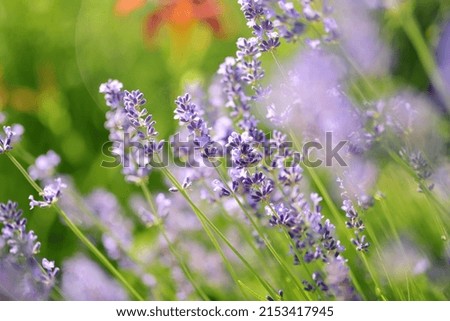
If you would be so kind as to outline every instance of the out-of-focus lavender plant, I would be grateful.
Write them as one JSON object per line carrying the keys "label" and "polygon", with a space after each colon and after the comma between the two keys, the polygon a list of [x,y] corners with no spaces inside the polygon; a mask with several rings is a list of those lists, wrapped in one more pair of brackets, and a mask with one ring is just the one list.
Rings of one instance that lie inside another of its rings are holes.
{"label": "out-of-focus lavender plant", "polygon": [[56,281],[56,276],[60,270],[55,265],[53,261],[49,261],[44,258],[41,263],[37,256],[40,250],[41,243],[37,241],[37,237],[32,230],[27,230],[27,221],[23,216],[23,212],[18,208],[18,204],[8,200],[6,204],[0,203],[0,224],[1,228],[0,243],[0,297],[15,300],[45,300],[49,298],[49,295]]}
{"label": "out-of-focus lavender plant", "polygon": [[134,225],[130,220],[126,218],[115,196],[114,195],[103,190],[94,190],[86,199],[86,203],[87,207],[100,221],[106,228],[107,232],[102,235],[102,242],[108,254],[108,256],[114,260],[126,260],[126,255],[123,251],[128,249],[129,250],[132,245],[133,238],[132,234]]}
{"label": "out-of-focus lavender plant", "polygon": [[53,151],[50,150],[44,155],[37,157],[34,164],[28,169],[28,171],[32,179],[36,180],[40,180],[42,181],[47,180],[53,176],[55,172],[55,169],[59,164],[61,160],[60,156]]}
{"label": "out-of-focus lavender plant", "polygon": [[124,290],[116,281],[112,279],[93,261],[88,258],[85,255],[79,254],[64,262],[61,289],[65,298],[69,300],[80,301],[119,301],[127,300],[128,296]]}

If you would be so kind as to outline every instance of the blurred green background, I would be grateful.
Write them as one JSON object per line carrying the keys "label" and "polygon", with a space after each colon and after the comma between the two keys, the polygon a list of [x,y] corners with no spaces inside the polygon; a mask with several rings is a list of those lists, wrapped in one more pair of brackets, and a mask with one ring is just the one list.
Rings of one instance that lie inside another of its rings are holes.
{"label": "blurred green background", "polygon": [[[181,36],[172,31],[169,21],[151,41],[146,37],[143,26],[148,15],[160,7],[158,2],[149,2],[143,7],[127,15],[117,15],[114,10],[115,1],[0,0],[0,110],[8,115],[8,123],[21,123],[26,131],[22,142],[15,152],[27,167],[31,158],[26,153],[36,156],[52,149],[63,158],[58,171],[71,175],[80,191],[85,195],[97,187],[103,187],[117,195],[124,206],[129,195],[136,189],[125,183],[119,169],[105,169],[100,166],[102,160],[101,147],[107,140],[108,133],[104,128],[106,107],[102,96],[98,94],[98,86],[110,78],[122,80],[126,89],[139,89],[144,92],[161,134],[166,138],[177,125],[173,120],[174,99],[181,94],[184,86],[190,79],[207,83],[225,57],[234,54],[236,38],[250,35],[236,0],[220,1],[222,13],[219,18],[224,34],[219,37],[204,23],[193,21],[188,33]],[[78,242],[62,225],[52,211],[37,210],[29,215],[27,198],[34,191],[6,157],[0,157],[0,201],[15,200],[25,209],[30,222],[29,228],[35,230],[43,245],[41,254],[59,262],[76,250]],[[383,26],[383,34],[395,52],[395,62],[391,79],[383,79],[382,83],[392,88],[402,85],[410,85],[422,91],[429,90],[429,81],[410,42],[393,17],[382,16],[380,20]],[[449,11],[450,0],[417,0],[415,13],[430,47],[434,47],[438,41],[440,27]],[[160,178],[155,172],[151,184],[154,191],[163,189]]]}

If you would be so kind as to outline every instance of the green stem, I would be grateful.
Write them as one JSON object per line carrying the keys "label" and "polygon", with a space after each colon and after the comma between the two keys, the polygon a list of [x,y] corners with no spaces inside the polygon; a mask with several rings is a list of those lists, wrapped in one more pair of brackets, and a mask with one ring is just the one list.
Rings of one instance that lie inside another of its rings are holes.
{"label": "green stem", "polygon": [[[137,300],[144,301],[144,299],[124,277],[111,263],[92,243],[72,221],[62,209],[55,204],[53,206],[72,232],[76,235],[79,239],[93,254],[110,272],[115,278],[121,282],[124,286]],[[16,160],[14,156],[9,153],[5,153],[9,158],[26,179],[38,193],[42,193],[42,189],[37,184],[29,175],[20,163]]]}
{"label": "green stem", "polygon": [[[344,222],[340,213],[324,185],[319,177],[316,172],[309,167],[305,165],[304,167],[312,179],[314,183],[317,187],[320,193],[332,214],[335,220],[335,224],[339,224],[339,230],[344,231],[349,241],[352,237],[350,230],[346,227]],[[354,274],[352,269],[348,269],[350,270],[350,275],[357,289],[361,295],[364,295],[362,288]],[[294,144],[294,146],[298,151],[300,145],[296,138],[294,133],[290,129],[290,136]],[[370,266],[367,262],[367,260],[363,260],[364,264],[365,264],[367,269],[371,270]],[[351,246],[352,251],[355,252],[355,247]],[[376,285],[377,283],[374,278],[373,281]],[[374,274],[370,273],[372,275]]]}
{"label": "green stem", "polygon": [[168,236],[164,227],[163,222],[159,219],[157,209],[154,203],[153,198],[146,184],[142,183],[140,186],[142,190],[146,200],[155,218],[155,224],[158,228],[163,236],[168,245],[170,251],[177,261],[183,272],[198,294],[203,300],[207,301],[208,297],[198,285],[193,277],[191,272],[189,268],[182,258],[178,254],[174,246],[170,240]]}
{"label": "green stem", "polygon": [[37,192],[41,194],[43,191],[41,187],[30,177],[27,171],[23,167],[17,160],[14,156],[9,153],[6,153],[6,155],[12,162],[22,174],[30,184]]}
{"label": "green stem", "polygon": [[[281,258],[273,247],[270,241],[262,230],[260,226],[258,225],[242,203],[239,199],[235,193],[232,193],[233,197],[239,206],[242,210],[249,221],[258,234],[262,239],[272,255],[278,263],[292,279],[296,285],[303,297],[308,300],[312,300],[308,293],[304,290],[303,286],[299,283],[297,279],[289,268]],[[227,189],[231,190],[229,186],[226,183],[226,180],[222,173],[216,168],[217,171],[222,180],[223,183],[227,185]]]}
{"label": "green stem", "polygon": [[[218,202],[221,209],[222,215],[231,223],[237,226],[239,232],[245,239],[245,240],[251,248],[260,261],[261,262],[267,262],[267,258],[262,250],[255,245],[255,239],[251,235],[251,233],[248,228],[248,225],[244,225],[241,220],[237,220],[228,213],[225,208],[223,202]],[[262,268],[263,268],[266,274],[270,275],[273,271],[272,267],[268,264],[264,264]],[[206,183],[204,187],[209,191],[209,192],[212,197],[216,195]],[[281,275],[277,281],[279,282],[284,278],[284,274],[282,278]],[[243,282],[238,282],[241,283]]]}
{"label": "green stem", "polygon": [[408,6],[400,17],[401,25],[416,51],[424,69],[428,76],[444,103],[448,111],[450,112],[450,96],[437,66],[434,57],[427,44],[423,36],[417,21],[414,15],[412,6]]}
{"label": "green stem", "polygon": [[111,263],[85,236],[81,231],[71,220],[62,209],[55,205],[55,208],[59,214],[63,219],[67,225],[72,231],[81,241],[98,259],[129,291],[137,300],[143,301],[145,300],[134,288],[115,267]]}
{"label": "green stem", "polygon": [[[241,261],[255,277],[260,283],[268,292],[272,297],[276,297],[276,292],[268,283],[268,282],[261,278],[259,275],[251,265],[240,253],[223,234],[197,206],[191,199],[178,181],[167,168],[162,168],[162,171],[171,182],[178,190],[188,203],[201,222],[206,225],[214,231],[219,237]],[[208,227],[204,230],[208,233]]]}

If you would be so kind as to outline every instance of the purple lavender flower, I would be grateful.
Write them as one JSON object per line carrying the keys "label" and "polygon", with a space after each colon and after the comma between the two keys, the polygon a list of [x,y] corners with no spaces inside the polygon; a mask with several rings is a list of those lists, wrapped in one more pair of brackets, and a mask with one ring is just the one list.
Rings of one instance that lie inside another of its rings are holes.
{"label": "purple lavender flower", "polygon": [[179,120],[180,125],[185,125],[189,132],[189,135],[193,137],[194,146],[199,149],[202,157],[207,159],[215,157],[218,155],[218,150],[215,142],[210,135],[210,130],[205,119],[203,117],[204,111],[191,101],[191,97],[187,92],[184,96],[180,96],[176,99],[175,103],[177,107],[174,112],[175,116],[174,118]]}
{"label": "purple lavender flower", "polygon": [[280,172],[278,177],[280,182],[284,185],[289,186],[294,185],[300,182],[303,176],[302,173],[303,173],[303,169],[297,164],[295,164],[291,167],[284,167]]}
{"label": "purple lavender flower", "polygon": [[39,252],[42,243],[37,241],[37,237],[34,232],[26,229],[27,220],[22,217],[23,213],[18,207],[18,204],[8,200],[6,204],[0,203],[0,225],[1,229],[0,240],[0,297],[4,296],[10,299],[19,300],[42,300],[47,298],[51,289],[55,283],[55,279],[59,270],[54,263],[44,259],[41,266],[38,262],[36,256]]}
{"label": "purple lavender flower", "polygon": [[263,40],[261,43],[260,47],[262,52],[265,52],[270,51],[280,46],[280,42],[278,37],[275,37],[267,40]]}
{"label": "purple lavender flower", "polygon": [[[151,140],[158,135],[158,132],[156,131],[154,126],[156,122],[152,120],[152,115],[148,113],[147,108],[141,108],[145,105],[146,101],[143,94],[138,90],[136,90],[131,92],[125,91],[124,102],[128,118],[132,126],[136,129],[138,137],[144,140]],[[140,131],[144,129],[144,132]]]}
{"label": "purple lavender flower", "polygon": [[39,156],[36,160],[34,164],[28,169],[29,174],[33,180],[43,180],[50,179],[53,175],[55,173],[55,169],[59,164],[61,160],[59,156],[54,151],[50,150],[44,155]]}
{"label": "purple lavender flower", "polygon": [[127,181],[135,183],[140,183],[148,178],[151,171],[150,164],[154,156],[162,150],[164,142],[157,142],[156,139],[158,133],[155,128],[155,122],[144,106],[146,102],[143,94],[138,90],[130,91],[120,91],[123,86],[119,81],[108,81],[110,82],[100,85],[100,92],[105,94],[105,99],[111,110],[106,114],[107,120],[105,127],[110,131],[109,137],[113,142],[113,149],[115,154],[120,155],[123,167],[122,171]]}
{"label": "purple lavender flower", "polygon": [[311,4],[311,0],[302,0],[303,9],[303,13],[306,19],[310,21],[316,21],[320,19],[320,14],[312,8]]}
{"label": "purple lavender flower", "polygon": [[123,249],[130,249],[133,241],[133,237],[132,232],[134,227],[132,223],[124,214],[115,196],[109,192],[99,189],[93,191],[85,200],[88,208],[94,215],[98,217],[101,222],[106,228],[107,232],[103,233],[102,237],[102,241],[109,257],[115,260],[122,259],[124,256]]}
{"label": "purple lavender flower", "polygon": [[227,97],[226,107],[233,109],[232,117],[236,117],[240,114],[246,113],[250,108],[250,104],[252,97],[246,94],[245,89],[245,83],[243,80],[243,73],[244,73],[239,64],[233,57],[226,58],[224,63],[222,63],[217,73],[222,77],[221,82],[224,87],[224,91]]}
{"label": "purple lavender flower", "polygon": [[356,292],[351,285],[351,281],[349,277],[349,269],[345,261],[342,257],[338,256],[337,258],[331,259],[329,263],[326,267],[326,277],[325,281],[332,292],[336,300],[348,300],[355,301],[360,299]]}
{"label": "purple lavender flower", "polygon": [[252,175],[248,175],[242,179],[242,184],[244,188],[249,194],[252,200],[256,202],[264,202],[270,200],[270,195],[274,189],[274,184],[272,180],[266,178],[266,176],[261,172],[257,172]]}
{"label": "purple lavender flower", "polygon": [[365,235],[359,236],[361,235],[356,235],[356,237],[350,240],[352,241],[358,251],[366,252],[370,245],[366,240],[366,236]]}
{"label": "purple lavender flower", "polygon": [[241,135],[235,132],[233,132],[228,139],[228,143],[229,144],[225,145],[231,149],[231,159],[235,167],[239,169],[253,166],[261,161],[262,157],[261,153],[257,151],[256,146],[254,142],[253,137],[248,134],[248,132],[245,132]]}
{"label": "purple lavender flower", "polygon": [[17,257],[24,257],[28,258],[33,256],[39,252],[41,244],[37,241],[37,237],[33,231],[26,231],[26,225],[27,221],[22,216],[23,212],[18,208],[18,204],[10,201],[6,204],[0,204],[0,223],[2,223],[3,227],[1,236],[8,247],[10,254]]}
{"label": "purple lavender flower", "polygon": [[123,99],[126,111],[128,112],[132,111],[136,112],[142,108],[146,103],[147,102],[145,98],[144,97],[143,93],[138,90],[134,90],[130,92],[125,90],[124,94],[124,98]]}
{"label": "purple lavender flower", "polygon": [[[417,151],[409,152],[404,148],[400,152],[400,156],[408,163],[415,172],[419,181],[421,182],[425,182],[425,180],[429,179],[432,175],[431,167],[429,163],[425,158],[421,151]],[[430,190],[434,189],[432,183],[429,187]]]}
{"label": "purple lavender flower", "polygon": [[147,201],[143,197],[136,195],[131,197],[130,202],[129,201],[131,207],[141,220],[146,226],[150,226],[154,224],[157,219],[164,219],[168,216],[171,211],[172,201],[166,197],[163,193],[159,193],[155,198],[155,202],[157,213],[153,213],[149,207]]}
{"label": "purple lavender flower", "polygon": [[15,222],[19,221],[20,217],[22,216],[23,212],[22,210],[18,209],[18,204],[11,201],[9,201],[5,204],[0,204],[0,223],[6,224]]}
{"label": "purple lavender flower", "polygon": [[[312,291],[318,289],[327,296],[341,297],[345,294],[350,294],[346,298],[351,299],[350,295],[354,295],[354,291],[348,276],[348,269],[344,260],[341,254],[345,249],[336,238],[334,225],[328,220],[324,220],[320,206],[321,197],[314,193],[310,195],[311,205],[301,196],[291,200],[291,204],[280,203],[266,207],[266,213],[270,216],[270,225],[284,228],[292,239],[296,248],[293,252],[295,264],[316,262],[321,261],[328,265],[332,264],[336,265],[336,269],[340,269],[341,273],[340,278],[346,282],[340,284],[336,284],[332,278],[333,283],[327,283],[320,273],[316,272],[312,274],[313,283],[306,280],[302,280],[306,291]],[[338,285],[342,287],[338,289]]]}
{"label": "purple lavender flower", "polygon": [[221,180],[217,179],[216,178],[213,182],[214,187],[214,191],[219,192],[219,197],[226,197],[231,195],[231,191],[229,189]]}
{"label": "purple lavender flower", "polygon": [[436,57],[440,72],[442,76],[444,81],[449,88],[450,84],[450,59],[448,53],[450,50],[450,22],[445,22],[447,23],[443,26],[438,46],[437,48]]}
{"label": "purple lavender flower", "polygon": [[42,261],[42,266],[46,273],[47,274],[43,274],[42,278],[42,282],[43,282],[48,285],[53,286],[55,282],[55,279],[60,270],[59,268],[55,266],[55,262],[54,261],[50,261],[45,258]]}
{"label": "purple lavender flower", "polygon": [[[387,72],[390,66],[390,53],[387,47],[383,42],[380,36],[380,27],[377,22],[373,19],[371,10],[364,1],[340,0],[335,0],[333,4],[333,11],[330,17],[326,19],[326,28],[330,38],[334,38],[339,37],[339,42],[348,57],[363,73],[373,75],[379,76]],[[353,27],[357,24],[358,28]]]}
{"label": "purple lavender flower", "polygon": [[273,215],[273,213],[268,213],[271,217],[269,222],[271,226],[284,226],[288,228],[291,228],[295,226],[296,222],[296,216],[294,210],[289,207],[287,207],[282,203],[278,203],[280,204],[275,205],[274,209],[277,215]]}
{"label": "purple lavender flower", "polygon": [[58,178],[53,181],[55,182],[48,184],[50,185],[45,186],[42,193],[43,201],[38,201],[34,200],[34,196],[32,195],[29,196],[30,204],[30,208],[39,207],[43,208],[53,206],[51,205],[55,204],[62,195],[62,190],[68,186],[62,182],[61,178]]}
{"label": "purple lavender flower", "polygon": [[9,126],[5,126],[3,127],[4,135],[1,135],[0,133],[0,154],[2,154],[10,150],[12,150],[12,140],[15,135],[15,134]]}
{"label": "purple lavender flower", "polygon": [[122,103],[123,97],[124,97],[124,93],[122,92],[123,84],[117,80],[113,80],[109,79],[107,83],[104,83],[100,85],[99,92],[105,95],[105,97],[106,105],[114,109],[118,108]]}
{"label": "purple lavender flower", "polygon": [[178,119],[181,123],[190,123],[195,120],[194,119],[198,118],[196,105],[191,102],[191,96],[187,93],[183,96],[179,96],[175,101],[177,107],[174,111],[175,115],[174,119]]}
{"label": "purple lavender flower", "polygon": [[116,281],[112,279],[94,262],[81,254],[79,254],[65,261],[63,266],[62,283],[61,287],[63,295],[67,300],[80,301],[95,301],[99,300],[118,301],[127,300],[127,295],[125,291]]}

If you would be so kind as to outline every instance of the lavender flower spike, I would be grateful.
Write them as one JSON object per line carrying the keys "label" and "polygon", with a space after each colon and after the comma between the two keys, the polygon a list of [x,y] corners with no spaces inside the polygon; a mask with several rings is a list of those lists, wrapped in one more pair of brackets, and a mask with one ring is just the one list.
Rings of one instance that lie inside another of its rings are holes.
{"label": "lavender flower spike", "polygon": [[0,154],[2,154],[10,150],[12,150],[12,140],[15,135],[15,134],[11,129],[11,127],[7,126],[3,126],[4,136],[2,135],[0,135]]}
{"label": "lavender flower spike", "polygon": [[40,207],[42,208],[49,207],[56,203],[58,200],[62,195],[62,189],[66,188],[67,186],[66,184],[62,183],[61,178],[57,178],[54,182],[46,186],[45,187],[42,193],[43,201],[38,201],[34,200],[34,196],[32,195],[29,196],[30,204],[30,208],[32,209],[35,207]]}

